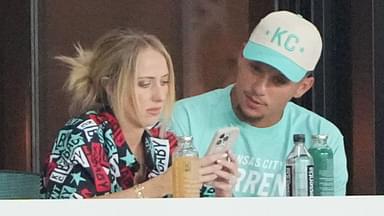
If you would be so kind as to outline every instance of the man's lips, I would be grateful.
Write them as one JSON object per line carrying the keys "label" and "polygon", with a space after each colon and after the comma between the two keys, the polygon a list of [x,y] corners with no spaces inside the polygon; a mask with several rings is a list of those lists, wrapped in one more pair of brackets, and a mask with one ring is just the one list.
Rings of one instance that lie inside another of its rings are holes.
{"label": "man's lips", "polygon": [[246,101],[248,105],[249,106],[251,107],[249,108],[256,108],[260,106],[266,106],[267,104],[261,100],[248,95],[244,95],[246,96]]}

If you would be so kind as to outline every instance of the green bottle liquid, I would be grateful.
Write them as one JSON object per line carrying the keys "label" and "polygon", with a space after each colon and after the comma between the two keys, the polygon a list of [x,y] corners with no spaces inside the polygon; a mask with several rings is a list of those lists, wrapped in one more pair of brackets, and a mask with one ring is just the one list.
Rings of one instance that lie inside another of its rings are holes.
{"label": "green bottle liquid", "polygon": [[334,196],[334,173],[333,156],[333,152],[327,143],[327,135],[312,135],[312,146],[308,149],[314,161],[314,196]]}

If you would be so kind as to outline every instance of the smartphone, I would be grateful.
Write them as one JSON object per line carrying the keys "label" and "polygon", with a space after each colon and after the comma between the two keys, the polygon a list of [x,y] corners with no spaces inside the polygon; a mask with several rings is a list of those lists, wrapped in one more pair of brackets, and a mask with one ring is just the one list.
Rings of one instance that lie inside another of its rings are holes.
{"label": "smartphone", "polygon": [[221,128],[216,131],[208,149],[206,153],[206,155],[223,152],[223,153],[227,151],[232,148],[232,147],[236,141],[240,133],[240,129],[237,127],[224,127],[226,128]]}

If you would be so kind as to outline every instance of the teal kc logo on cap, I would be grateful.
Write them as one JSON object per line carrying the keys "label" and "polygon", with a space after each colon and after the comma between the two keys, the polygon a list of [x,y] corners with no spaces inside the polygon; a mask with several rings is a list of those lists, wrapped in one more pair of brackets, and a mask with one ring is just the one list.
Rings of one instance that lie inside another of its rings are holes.
{"label": "teal kc logo on cap", "polygon": [[[292,52],[295,51],[296,51],[296,49],[299,44],[300,40],[298,36],[296,34],[290,33],[286,30],[284,30],[280,27],[278,27],[273,34],[271,38],[271,43],[275,43],[280,47],[282,47],[288,51]],[[298,51],[302,53],[304,52],[304,48],[303,47],[299,47]],[[271,31],[267,31],[266,34],[269,35]]]}

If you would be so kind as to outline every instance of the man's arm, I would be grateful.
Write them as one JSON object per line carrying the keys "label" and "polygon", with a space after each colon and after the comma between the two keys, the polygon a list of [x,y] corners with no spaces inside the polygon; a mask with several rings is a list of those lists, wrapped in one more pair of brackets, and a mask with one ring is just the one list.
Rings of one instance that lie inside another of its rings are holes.
{"label": "man's arm", "polygon": [[334,192],[335,196],[341,196],[346,195],[346,186],[348,179],[347,161],[344,146],[344,140],[343,136],[339,133],[338,135],[334,135],[338,138],[334,139],[334,143],[329,143],[329,145],[333,147],[334,151]]}

